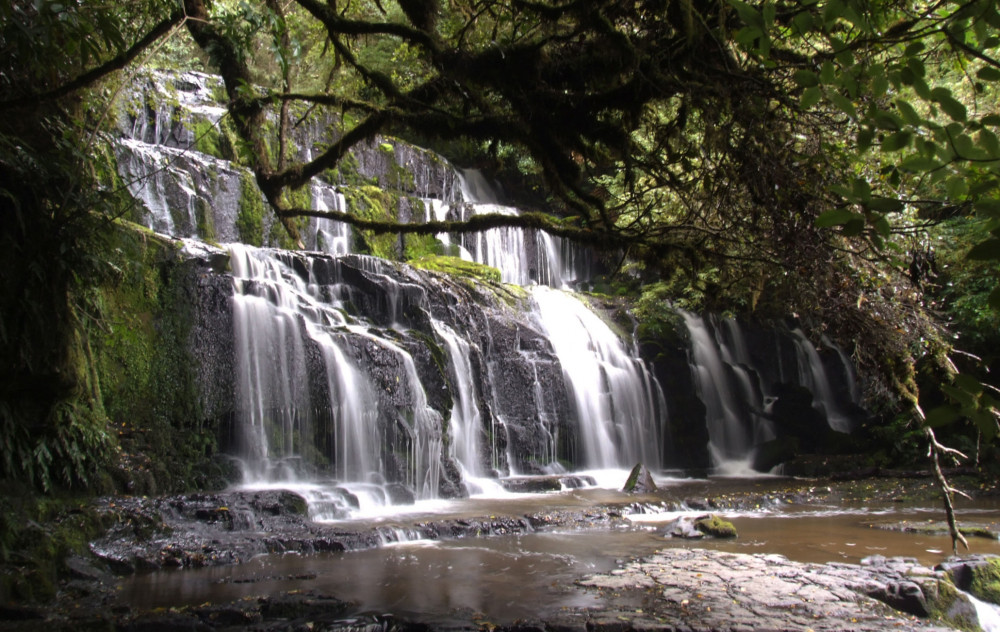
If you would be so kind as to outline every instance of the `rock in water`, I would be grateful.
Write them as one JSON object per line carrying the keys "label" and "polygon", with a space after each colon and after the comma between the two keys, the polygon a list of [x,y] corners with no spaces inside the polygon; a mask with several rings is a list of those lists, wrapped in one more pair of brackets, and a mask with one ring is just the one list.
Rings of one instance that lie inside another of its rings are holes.
{"label": "rock in water", "polygon": [[649,470],[641,463],[637,463],[631,471],[622,491],[628,493],[647,493],[656,491],[657,487]]}
{"label": "rock in water", "polygon": [[733,538],[737,537],[737,532],[732,523],[722,519],[714,514],[709,514],[696,519],[694,525],[697,530],[707,535],[718,538]]}

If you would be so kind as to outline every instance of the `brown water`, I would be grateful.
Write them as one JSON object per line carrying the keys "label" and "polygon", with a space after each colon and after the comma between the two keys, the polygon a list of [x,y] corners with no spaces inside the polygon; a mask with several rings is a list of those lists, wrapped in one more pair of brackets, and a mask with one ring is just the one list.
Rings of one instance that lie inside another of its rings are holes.
{"label": "brown water", "polygon": [[[663,537],[664,525],[677,514],[638,516],[631,524],[608,529],[563,529],[512,536],[395,544],[374,550],[309,556],[264,556],[242,566],[163,572],[137,577],[123,584],[119,599],[138,607],[164,607],[226,601],[293,590],[313,589],[357,604],[355,612],[391,613],[428,620],[440,620],[473,613],[493,622],[550,615],[563,608],[600,605],[600,596],[574,588],[573,581],[586,574],[610,571],[623,562],[671,546],[697,547],[747,553],[777,553],[801,562],[855,562],[872,555],[915,557],[930,567],[947,557],[951,546],[949,537],[885,531],[869,526],[874,523],[939,521],[944,517],[938,507],[897,504],[885,506],[784,505],[764,511],[718,512],[733,522],[740,534],[737,539],[689,541]],[[623,495],[608,490],[578,490],[564,493],[445,503],[404,516],[369,519],[355,526],[388,526],[433,518],[529,513],[558,508],[576,508],[627,500]],[[725,489],[781,486],[777,481],[687,482],[667,493],[693,495]],[[961,521],[998,525],[1000,509],[995,502],[965,502],[960,509]],[[1000,542],[972,537],[972,553],[1000,553]]]}

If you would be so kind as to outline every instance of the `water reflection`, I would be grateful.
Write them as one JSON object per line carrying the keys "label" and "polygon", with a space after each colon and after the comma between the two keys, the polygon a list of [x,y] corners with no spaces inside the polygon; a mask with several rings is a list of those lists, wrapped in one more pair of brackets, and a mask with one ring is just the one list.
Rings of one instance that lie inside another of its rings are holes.
{"label": "water reflection", "polygon": [[[914,557],[932,567],[950,554],[951,544],[947,536],[885,531],[871,525],[886,522],[920,524],[944,519],[938,507],[901,505],[839,506],[832,497],[829,505],[797,505],[776,503],[746,511],[717,512],[733,522],[740,534],[737,539],[688,541],[663,537],[666,526],[678,513],[635,515],[627,524],[601,529],[562,529],[511,536],[397,543],[373,550],[312,556],[265,556],[243,566],[164,572],[133,578],[122,587],[120,601],[147,608],[219,602],[286,591],[312,589],[356,603],[354,613],[373,612],[433,620],[471,613],[496,623],[555,614],[562,608],[600,605],[601,596],[575,588],[574,580],[588,573],[610,571],[622,562],[670,546],[696,547],[746,553],[778,553],[800,562],[857,562],[871,555]],[[425,517],[469,517],[495,514],[522,515],[556,509],[579,508],[616,502],[653,502],[669,498],[719,495],[718,483],[707,481],[674,482],[658,495],[636,499],[608,489],[588,489],[552,494],[514,495],[500,499],[471,499],[429,509]],[[994,500],[963,504],[959,520],[997,526],[1000,522],[1000,510]],[[349,523],[354,527],[399,528],[425,518],[417,511],[406,518],[385,516]],[[782,481],[725,481],[726,489],[781,489]],[[1000,543],[972,537],[973,553],[1000,553]]]}

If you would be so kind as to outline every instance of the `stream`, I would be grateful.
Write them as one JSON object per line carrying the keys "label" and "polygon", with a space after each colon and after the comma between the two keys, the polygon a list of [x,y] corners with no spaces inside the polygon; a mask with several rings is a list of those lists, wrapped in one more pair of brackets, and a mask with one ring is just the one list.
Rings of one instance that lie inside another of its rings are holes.
{"label": "stream", "polygon": [[[460,519],[491,515],[517,515],[558,510],[586,511],[590,507],[635,503],[638,497],[599,487],[540,494],[498,494],[455,501],[431,501],[335,523],[346,528],[397,533],[398,540],[370,550],[310,555],[265,555],[243,565],[158,572],[126,579],[118,598],[134,607],[155,608],[223,602],[290,591],[312,590],[357,604],[350,614],[381,613],[442,624],[454,617],[496,622],[551,616],[566,608],[601,607],[603,598],[599,592],[580,590],[573,582],[587,574],[613,571],[627,561],[667,547],[701,548],[741,553],[780,554],[794,561],[818,563],[837,562],[856,563],[872,555],[911,557],[931,567],[950,556],[950,537],[885,530],[871,525],[904,522],[911,525],[942,521],[944,512],[931,501],[886,502],[848,499],[820,488],[812,502],[803,504],[774,501],[777,493],[802,486],[802,482],[772,476],[767,478],[658,479],[659,491],[638,498],[651,512],[631,515],[627,522],[608,528],[556,528],[517,535],[435,540],[407,540],[406,526],[444,518]],[[735,524],[740,537],[729,540],[684,540],[664,536],[665,526],[680,514],[675,511],[654,512],[662,503],[681,499],[726,498],[735,494],[753,494],[762,501],[758,507],[715,511]],[[995,532],[1000,524],[1000,505],[994,497],[957,503],[960,522],[985,526]],[[970,539],[971,553],[1000,553],[1000,542],[974,536]]]}

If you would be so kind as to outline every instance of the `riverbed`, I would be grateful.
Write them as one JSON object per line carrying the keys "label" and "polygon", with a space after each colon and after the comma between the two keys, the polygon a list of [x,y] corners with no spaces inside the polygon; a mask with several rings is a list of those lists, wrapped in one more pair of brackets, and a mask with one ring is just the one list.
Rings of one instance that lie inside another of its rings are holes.
{"label": "riverbed", "polygon": [[[780,555],[797,563],[859,562],[872,556],[912,558],[930,568],[952,554],[948,535],[887,529],[917,529],[943,520],[943,510],[928,479],[831,483],[780,478],[658,478],[658,492],[633,496],[604,486],[547,493],[497,495],[453,501],[436,501],[383,510],[333,523],[342,530],[379,532],[384,542],[376,548],[332,553],[261,555],[244,564],[141,574],[123,581],[117,600],[140,610],[225,602],[292,591],[314,591],[354,603],[347,614],[388,613],[410,620],[443,623],[453,619],[507,623],[520,619],[552,617],[568,610],[607,607],[607,595],[578,587],[575,582],[588,574],[615,572],[626,564],[665,548],[682,547],[737,553]],[[464,521],[483,516],[518,516],[548,512],[604,512],[618,506],[624,519],[591,527],[586,521],[503,536],[440,538],[421,538],[419,525],[434,521]],[[687,540],[665,536],[666,525],[681,515],[701,514],[710,511],[732,521],[739,533],[738,538]],[[1000,527],[1000,505],[993,496],[956,500],[960,521],[996,533]],[[1000,554],[1000,542],[982,536],[970,538],[972,553]]]}

